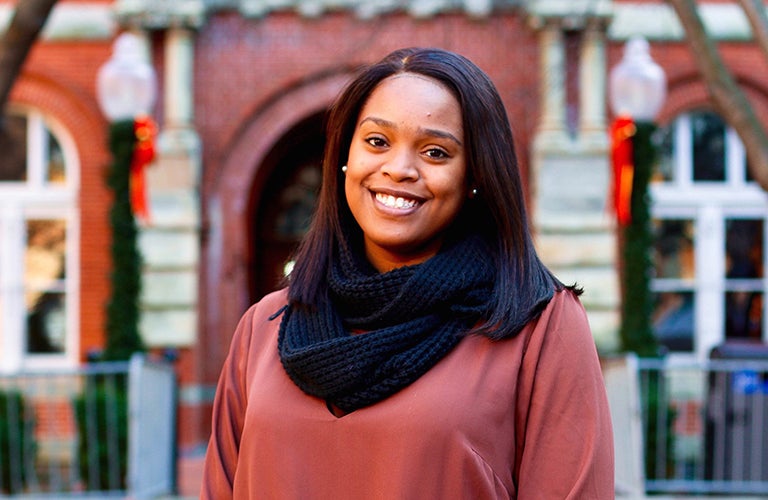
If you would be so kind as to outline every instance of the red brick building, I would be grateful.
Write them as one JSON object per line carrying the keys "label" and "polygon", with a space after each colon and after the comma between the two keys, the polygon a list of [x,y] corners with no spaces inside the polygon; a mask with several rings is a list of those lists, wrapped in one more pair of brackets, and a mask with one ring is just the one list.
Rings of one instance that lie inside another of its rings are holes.
{"label": "red brick building", "polygon": [[[96,71],[110,56],[113,38],[124,29],[142,35],[159,78],[159,98],[154,116],[160,126],[159,157],[149,171],[152,223],[142,227],[140,243],[144,259],[141,332],[151,349],[179,349],[180,444],[188,447],[206,442],[215,382],[236,323],[247,306],[273,288],[312,208],[323,141],[323,113],[356,68],[402,46],[439,46],[465,54],[487,72],[497,86],[509,112],[528,189],[528,200],[542,257],[565,280],[577,279],[587,290],[584,296],[598,345],[606,353],[617,349],[618,289],[615,224],[606,210],[609,187],[607,73],[620,59],[626,39],[640,34],[651,42],[651,54],[667,73],[668,97],[658,120],[663,127],[662,160],[652,194],[658,232],[656,257],[659,268],[652,284],[658,299],[656,325],[673,351],[697,357],[728,336],[765,337],[764,233],[768,218],[767,198],[746,173],[743,149],[733,131],[714,113],[690,49],[670,7],[661,1],[621,1],[413,0],[397,2],[220,0],[216,1],[60,1],[12,91],[9,111],[26,146],[25,172],[0,167],[0,364],[5,372],[81,363],[89,352],[104,346],[105,305],[109,296],[110,193],[104,179],[110,156],[106,146],[108,123],[99,110],[95,90]],[[764,123],[768,126],[768,68],[735,2],[701,2],[703,15],[738,82],[746,91]],[[750,302],[738,331],[729,328],[738,293],[747,291]],[[16,2],[0,0],[0,27]],[[47,324],[42,334],[29,325],[32,315]],[[746,267],[739,275],[730,273],[737,256]],[[662,307],[681,304],[676,317]]]}

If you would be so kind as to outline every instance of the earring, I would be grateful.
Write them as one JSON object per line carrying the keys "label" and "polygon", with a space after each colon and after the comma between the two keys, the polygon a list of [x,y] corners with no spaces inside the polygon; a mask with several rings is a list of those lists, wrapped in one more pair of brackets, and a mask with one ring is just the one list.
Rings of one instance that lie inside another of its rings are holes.
{"label": "earring", "polygon": [[469,198],[473,198],[477,195],[478,191],[477,188],[472,188],[469,195]]}
{"label": "earring", "polygon": [[345,165],[341,167],[341,171],[344,173],[346,173],[348,168],[347,167],[346,165]]}

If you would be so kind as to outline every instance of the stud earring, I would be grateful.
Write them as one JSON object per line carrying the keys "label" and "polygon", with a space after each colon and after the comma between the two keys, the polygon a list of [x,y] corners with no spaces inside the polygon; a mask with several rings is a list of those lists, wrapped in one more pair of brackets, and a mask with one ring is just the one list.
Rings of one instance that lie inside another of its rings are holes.
{"label": "stud earring", "polygon": [[469,198],[473,198],[477,195],[478,191],[477,188],[472,188],[469,195]]}
{"label": "stud earring", "polygon": [[341,171],[344,173],[346,173],[348,168],[347,167],[346,165],[345,165],[341,167]]}

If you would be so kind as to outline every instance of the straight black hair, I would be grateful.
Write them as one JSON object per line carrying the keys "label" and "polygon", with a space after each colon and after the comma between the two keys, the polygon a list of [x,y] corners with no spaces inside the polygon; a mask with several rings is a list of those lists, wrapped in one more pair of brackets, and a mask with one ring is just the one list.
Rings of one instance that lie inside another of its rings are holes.
{"label": "straight black hair", "polygon": [[408,48],[394,51],[379,62],[367,67],[343,90],[330,109],[327,122],[327,140],[323,161],[323,179],[317,208],[308,232],[295,254],[295,265],[289,279],[289,299],[294,306],[313,307],[328,301],[327,275],[337,244],[346,245],[345,233],[359,238],[361,231],[348,208],[341,179],[341,166],[346,164],[347,156],[360,113],[371,93],[385,79],[399,73],[419,74],[438,81],[453,93],[460,106],[465,137],[468,185],[476,189],[478,194],[467,202],[449,230],[451,238],[474,233],[486,239],[493,251],[497,273],[490,316],[473,333],[499,339],[515,335],[527,323],[538,315],[556,291],[565,288],[541,262],[535,251],[529,228],[521,179],[511,129],[503,103],[494,85],[485,73],[465,57],[445,50],[433,48]]}

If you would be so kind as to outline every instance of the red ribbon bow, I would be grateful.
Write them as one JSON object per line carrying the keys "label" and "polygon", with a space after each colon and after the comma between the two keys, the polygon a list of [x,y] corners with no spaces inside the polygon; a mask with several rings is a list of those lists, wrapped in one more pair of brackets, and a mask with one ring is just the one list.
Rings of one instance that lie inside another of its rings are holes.
{"label": "red ribbon bow", "polygon": [[633,137],[636,132],[636,127],[631,117],[621,116],[616,118],[611,127],[611,155],[614,181],[613,188],[613,199],[615,212],[619,225],[628,225],[631,221],[631,202],[634,172],[633,151]]}
{"label": "red ribbon bow", "polygon": [[155,144],[155,139],[157,132],[157,126],[149,116],[141,116],[134,119],[134,132],[136,139],[130,169],[130,201],[134,215],[146,221],[149,221],[149,208],[147,200],[147,191],[145,175],[145,167],[153,161],[156,155]]}

